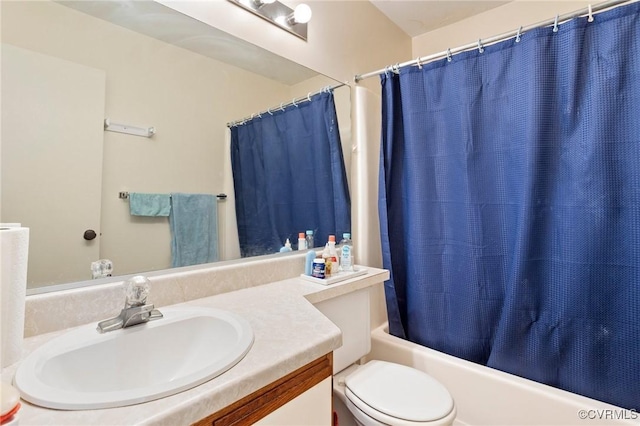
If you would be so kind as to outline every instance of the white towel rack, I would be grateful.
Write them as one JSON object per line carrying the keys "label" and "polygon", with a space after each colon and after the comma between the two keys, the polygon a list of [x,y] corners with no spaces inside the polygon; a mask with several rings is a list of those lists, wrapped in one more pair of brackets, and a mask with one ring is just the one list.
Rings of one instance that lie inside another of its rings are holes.
{"label": "white towel rack", "polygon": [[111,122],[109,118],[104,119],[104,130],[128,134],[150,138],[155,134],[155,127],[148,127],[146,128],[133,126],[124,124],[120,124]]}

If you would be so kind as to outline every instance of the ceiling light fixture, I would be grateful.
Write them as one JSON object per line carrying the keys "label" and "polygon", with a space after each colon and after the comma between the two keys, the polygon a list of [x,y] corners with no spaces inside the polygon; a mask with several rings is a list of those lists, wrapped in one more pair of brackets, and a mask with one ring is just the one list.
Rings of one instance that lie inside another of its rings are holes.
{"label": "ceiling light fixture", "polygon": [[307,39],[307,23],[310,21],[312,14],[311,8],[305,4],[298,4],[294,10],[276,0],[227,0],[255,14],[306,41]]}

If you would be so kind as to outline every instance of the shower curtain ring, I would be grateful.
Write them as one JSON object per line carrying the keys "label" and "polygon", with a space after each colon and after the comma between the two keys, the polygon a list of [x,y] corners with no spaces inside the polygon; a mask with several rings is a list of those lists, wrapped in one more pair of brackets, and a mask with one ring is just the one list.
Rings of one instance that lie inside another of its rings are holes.
{"label": "shower curtain ring", "polygon": [[520,26],[517,33],[515,41],[518,42],[520,42],[521,32],[523,27],[521,26]]}
{"label": "shower curtain ring", "polygon": [[452,57],[451,50],[449,47],[447,50],[447,60],[448,62],[452,62]]}
{"label": "shower curtain ring", "polygon": [[310,103],[311,101],[311,92],[308,92],[307,99]]}
{"label": "shower curtain ring", "polygon": [[298,103],[297,105],[296,100],[295,96],[292,100],[292,104],[296,107],[298,107]]}
{"label": "shower curtain ring", "polygon": [[555,18],[553,29],[553,33],[558,32],[558,25],[559,15],[557,14]]}
{"label": "shower curtain ring", "polygon": [[284,111],[284,110],[283,106],[284,102],[281,102],[280,106],[280,110],[283,111]]}
{"label": "shower curtain ring", "polygon": [[593,22],[594,20],[592,9],[592,5],[590,3],[588,6],[588,22]]}
{"label": "shower curtain ring", "polygon": [[392,66],[392,72],[399,75],[400,73],[399,63],[396,63],[396,64]]}
{"label": "shower curtain ring", "polygon": [[269,108],[267,111],[270,115],[274,115],[273,114]]}
{"label": "shower curtain ring", "polygon": [[419,55],[416,59],[416,63],[418,67],[421,71],[422,68],[422,66]]}
{"label": "shower curtain ring", "polygon": [[481,39],[478,39],[478,51],[481,53],[485,52],[484,51],[483,44],[482,46]]}

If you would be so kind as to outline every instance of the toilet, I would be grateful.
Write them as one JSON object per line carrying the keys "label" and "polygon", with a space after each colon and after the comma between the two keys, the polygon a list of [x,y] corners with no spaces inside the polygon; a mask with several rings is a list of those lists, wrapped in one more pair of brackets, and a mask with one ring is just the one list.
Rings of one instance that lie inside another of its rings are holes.
{"label": "toilet", "polygon": [[415,368],[380,360],[373,360],[361,365],[355,363],[369,353],[371,348],[370,325],[369,289],[363,289],[314,304],[318,309],[341,329],[343,345],[333,353],[333,380],[334,406],[338,414],[339,426],[357,425],[366,426],[419,426],[451,425],[455,419],[456,411],[454,401],[447,389],[431,376]]}

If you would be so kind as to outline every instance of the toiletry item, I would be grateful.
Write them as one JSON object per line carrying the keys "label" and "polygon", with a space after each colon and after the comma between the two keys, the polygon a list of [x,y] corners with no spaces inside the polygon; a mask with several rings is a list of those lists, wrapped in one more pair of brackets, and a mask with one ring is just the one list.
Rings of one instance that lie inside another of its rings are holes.
{"label": "toiletry item", "polygon": [[322,253],[322,259],[324,260],[325,266],[325,275],[326,277],[330,277],[332,272],[332,261],[328,243],[327,243]]}
{"label": "toiletry item", "polygon": [[292,250],[290,240],[287,238],[285,243],[283,247],[280,250],[280,252],[291,252]]}
{"label": "toiletry item", "polygon": [[305,233],[301,232],[300,231],[298,238],[298,250],[304,250],[307,248],[306,243]]}
{"label": "toiletry item", "polygon": [[329,235],[328,241],[329,251],[332,263],[332,272],[336,274],[339,270],[339,262],[340,260],[337,252],[335,235]]}
{"label": "toiletry item", "polygon": [[314,243],[314,239],[313,230],[307,230],[306,233],[306,245],[307,249],[312,249],[315,247]]}
{"label": "toiletry item", "polygon": [[343,238],[340,242],[341,249],[340,254],[340,271],[346,272],[350,272],[354,271],[353,264],[353,246],[350,233],[344,233]]}
{"label": "toiletry item", "polygon": [[312,276],[316,278],[324,279],[326,276],[326,266],[325,259],[321,258],[315,258],[313,261]]}
{"label": "toiletry item", "polygon": [[305,262],[305,275],[310,276],[312,275],[313,269],[313,262],[315,258],[316,254],[315,252],[311,250],[306,253]]}

